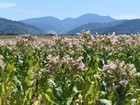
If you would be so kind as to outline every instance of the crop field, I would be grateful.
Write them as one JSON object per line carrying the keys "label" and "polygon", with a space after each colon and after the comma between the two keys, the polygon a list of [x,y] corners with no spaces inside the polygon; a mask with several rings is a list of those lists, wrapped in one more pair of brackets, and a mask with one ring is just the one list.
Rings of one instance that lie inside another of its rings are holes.
{"label": "crop field", "polygon": [[0,105],[140,105],[140,35],[117,35],[113,34],[107,35],[92,35],[88,32],[82,32],[79,36],[75,37],[71,37],[55,36],[47,38],[42,37],[38,38],[33,36],[25,35],[16,37],[9,38],[1,37],[0,40]]}

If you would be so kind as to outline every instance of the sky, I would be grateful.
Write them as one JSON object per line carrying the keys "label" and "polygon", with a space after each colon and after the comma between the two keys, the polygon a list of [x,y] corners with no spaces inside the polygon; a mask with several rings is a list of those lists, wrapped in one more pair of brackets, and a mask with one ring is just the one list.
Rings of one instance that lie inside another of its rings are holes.
{"label": "sky", "polygon": [[22,20],[30,18],[34,18],[48,16],[53,16],[61,20],[68,17],[75,18],[84,14],[90,13],[95,14],[97,14],[103,16],[110,16],[116,19],[129,19],[140,18],[140,0],[0,0],[0,16],[1,18],[5,18],[13,20]]}

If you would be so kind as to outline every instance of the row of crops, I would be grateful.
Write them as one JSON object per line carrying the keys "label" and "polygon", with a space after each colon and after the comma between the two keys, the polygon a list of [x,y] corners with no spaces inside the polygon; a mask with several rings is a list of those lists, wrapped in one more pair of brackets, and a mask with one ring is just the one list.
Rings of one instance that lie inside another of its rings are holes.
{"label": "row of crops", "polygon": [[52,38],[42,40],[35,38],[31,36],[25,35],[19,37],[15,40],[1,40],[0,43],[0,105],[140,105],[140,35],[113,35],[115,34],[107,35],[92,35],[87,32],[83,32],[77,37],[70,37],[72,38],[56,36]]}

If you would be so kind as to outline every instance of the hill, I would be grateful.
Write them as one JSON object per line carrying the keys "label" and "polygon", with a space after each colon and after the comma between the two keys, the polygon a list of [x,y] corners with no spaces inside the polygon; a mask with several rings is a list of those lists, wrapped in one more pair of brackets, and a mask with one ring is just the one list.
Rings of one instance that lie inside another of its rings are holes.
{"label": "hill", "polygon": [[66,18],[62,20],[58,19],[54,17],[49,16],[47,17],[35,18],[19,21],[14,21],[2,18],[0,18],[0,34],[43,34],[47,33],[68,34],[75,34],[80,32],[84,29],[85,31],[90,30],[91,34],[97,33],[102,34],[106,34],[110,33],[115,32],[118,34],[128,34],[140,32],[140,19],[126,20],[116,20],[108,16],[101,16],[94,14],[86,14],[76,18]]}
{"label": "hill", "polygon": [[110,33],[115,32],[118,34],[134,34],[140,32],[140,19],[134,19],[130,20],[117,20],[112,22],[106,23],[90,23],[83,25],[82,25],[78,27],[73,30],[69,31],[68,34],[75,34],[80,32],[84,29],[85,31],[90,30],[91,34],[93,34],[97,32],[97,33],[102,34],[106,34]]}
{"label": "hill", "polygon": [[107,33],[116,32],[118,34],[125,34],[123,33],[128,34],[132,34],[130,33],[134,34],[139,32],[140,34],[140,19],[135,19],[131,20],[128,20],[116,25],[111,27],[107,27],[103,29],[103,28],[99,30],[102,30],[101,33]]}
{"label": "hill", "polygon": [[9,19],[0,18],[0,34],[44,34],[42,33],[44,32],[39,29],[33,26],[29,25],[27,25],[23,23],[17,21],[7,20]]}
{"label": "hill", "polygon": [[53,31],[59,34],[64,34],[75,28],[88,23],[105,23],[109,22],[114,21],[114,19],[108,16],[102,16],[94,14],[86,14],[79,17],[75,18],[66,18],[62,20],[58,19],[54,17],[49,16],[47,17],[35,18],[23,20],[21,20],[21,22],[32,25],[46,32],[47,33],[51,31]]}
{"label": "hill", "polygon": [[57,32],[57,33],[62,31],[61,28],[62,28],[61,24],[61,20],[58,19],[54,17],[50,16],[46,17],[36,18],[33,18],[19,21],[22,22],[23,22],[23,23],[31,25],[36,27],[42,30],[47,33],[51,32],[49,31],[53,31]]}
{"label": "hill", "polygon": [[[92,34],[97,32],[98,33],[102,33],[104,29],[105,30],[107,28],[109,28],[124,22],[125,21],[127,20],[116,20],[111,22],[105,23],[90,23],[82,25],[68,32],[68,34],[76,34],[82,31],[83,30],[88,31],[89,29]],[[108,30],[109,32],[109,29]]]}

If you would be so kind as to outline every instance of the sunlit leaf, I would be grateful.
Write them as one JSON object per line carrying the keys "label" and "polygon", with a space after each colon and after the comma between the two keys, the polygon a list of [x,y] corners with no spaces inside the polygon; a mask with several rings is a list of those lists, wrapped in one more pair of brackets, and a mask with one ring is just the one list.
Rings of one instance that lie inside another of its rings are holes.
{"label": "sunlit leaf", "polygon": [[131,99],[130,105],[135,105],[135,104],[137,101],[137,99]]}
{"label": "sunlit leaf", "polygon": [[100,99],[100,102],[105,105],[112,105],[112,102],[110,100],[104,99]]}

